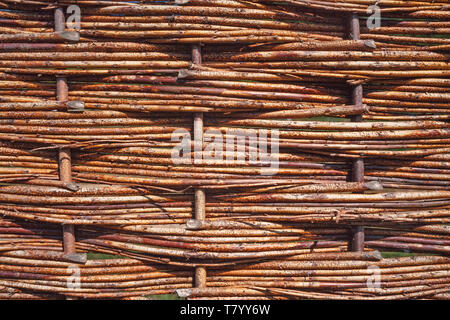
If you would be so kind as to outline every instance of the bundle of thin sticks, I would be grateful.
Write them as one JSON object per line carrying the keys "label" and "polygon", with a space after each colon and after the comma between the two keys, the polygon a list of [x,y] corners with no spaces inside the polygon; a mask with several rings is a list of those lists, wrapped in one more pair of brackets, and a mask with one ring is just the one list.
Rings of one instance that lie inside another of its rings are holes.
{"label": "bundle of thin sticks", "polygon": [[[0,13],[0,299],[60,299],[65,297],[91,299],[144,299],[151,295],[174,293],[192,299],[448,299],[449,286],[450,220],[450,92],[450,9],[446,1],[298,0],[265,1],[213,0],[130,1],[119,0],[7,0],[1,0]],[[65,31],[55,31],[54,9],[77,4],[81,11],[79,26],[67,24]],[[64,254],[61,225],[75,225],[77,255]],[[71,183],[60,179],[59,150],[71,149]],[[349,252],[353,226],[365,226],[364,252]],[[206,194],[205,220],[193,220],[196,204],[194,195],[199,188]],[[193,117],[203,112],[203,146],[197,150]],[[364,182],[351,180],[352,160],[364,160]],[[380,28],[371,28],[367,8],[376,5],[382,17]],[[206,268],[206,288],[198,288],[194,285],[196,267]],[[350,37],[349,17],[356,13],[361,30],[357,39]],[[57,80],[67,78],[68,98],[57,99]],[[363,88],[361,103],[355,103],[350,91],[360,84]],[[192,45],[201,47],[201,64],[193,58]],[[78,270],[81,287],[72,286],[73,270]],[[387,258],[383,252],[408,253],[412,256]],[[112,255],[111,259],[94,260],[93,253]],[[350,121],[358,116],[363,122]]]}

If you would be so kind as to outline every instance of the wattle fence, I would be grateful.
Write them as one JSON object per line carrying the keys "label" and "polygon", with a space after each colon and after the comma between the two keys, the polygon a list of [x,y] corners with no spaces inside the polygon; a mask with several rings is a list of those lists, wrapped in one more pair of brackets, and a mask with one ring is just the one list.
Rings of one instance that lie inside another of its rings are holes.
{"label": "wattle fence", "polygon": [[112,0],[0,0],[0,299],[155,299],[155,295],[173,294],[190,299],[450,299],[450,6],[448,1],[298,0],[263,1],[215,0],[132,1]]}

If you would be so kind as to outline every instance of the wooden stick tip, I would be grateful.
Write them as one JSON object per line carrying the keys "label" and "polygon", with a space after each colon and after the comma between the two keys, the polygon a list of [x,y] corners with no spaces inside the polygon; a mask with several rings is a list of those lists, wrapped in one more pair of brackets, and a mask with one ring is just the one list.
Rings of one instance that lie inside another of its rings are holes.
{"label": "wooden stick tip", "polygon": [[365,183],[365,186],[370,190],[375,191],[379,191],[383,190],[383,186],[380,182],[376,181],[372,181]]}
{"label": "wooden stick tip", "polygon": [[68,183],[64,186],[69,190],[75,192],[79,190],[80,189],[79,185],[78,185],[75,183]]}
{"label": "wooden stick tip", "polygon": [[72,262],[83,264],[85,264],[87,261],[87,254],[85,253],[78,253],[74,254],[66,254],[65,257],[68,260]]}
{"label": "wooden stick tip", "polygon": [[375,49],[377,48],[376,44],[374,40],[365,40],[364,43],[365,46],[370,48]]}
{"label": "wooden stick tip", "polygon": [[184,69],[180,69],[182,70],[179,70],[178,74],[178,78],[181,79],[187,78],[189,74],[188,71],[189,70]]}
{"label": "wooden stick tip", "polygon": [[83,101],[68,101],[67,104],[68,112],[83,112],[85,107],[85,105]]}
{"label": "wooden stick tip", "polygon": [[191,296],[192,292],[192,290],[190,289],[178,289],[175,291],[178,296],[178,297],[182,298],[186,298],[190,296]]}
{"label": "wooden stick tip", "polygon": [[70,41],[78,41],[80,40],[80,36],[79,32],[73,31],[64,31],[56,33],[62,38],[62,39]]}
{"label": "wooden stick tip", "polygon": [[195,219],[191,219],[186,222],[186,229],[191,230],[198,230],[202,228],[203,226],[203,222]]}

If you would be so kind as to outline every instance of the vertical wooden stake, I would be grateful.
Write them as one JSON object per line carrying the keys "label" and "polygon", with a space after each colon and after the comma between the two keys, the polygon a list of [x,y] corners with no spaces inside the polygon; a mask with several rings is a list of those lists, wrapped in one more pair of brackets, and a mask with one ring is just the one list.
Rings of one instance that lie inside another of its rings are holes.
{"label": "vertical wooden stake", "polygon": [[[362,252],[364,249],[364,226],[357,226],[352,229],[351,250],[357,252]],[[348,179],[352,182],[364,182],[364,161],[361,157],[352,161],[351,172]],[[358,15],[352,14],[349,21],[350,36],[352,40],[360,40],[360,27]],[[363,92],[363,88],[361,84],[352,87],[352,101],[353,105],[358,106],[362,105]],[[351,122],[362,122],[362,115],[356,115],[351,117]]]}
{"label": "vertical wooden stake", "polygon": [[[71,150],[68,148],[60,148],[58,157],[59,173],[59,177],[61,181],[67,183],[67,184],[72,183],[71,156]],[[75,230],[74,225],[69,225],[63,224],[63,249],[65,254],[76,254],[75,235]],[[66,77],[56,77],[56,95],[57,101],[61,101],[68,102],[68,83]],[[65,29],[65,20],[63,8],[55,8],[54,15],[54,32],[63,32]],[[71,298],[66,296],[66,300],[74,300]]]}
{"label": "vertical wooden stake", "polygon": [[351,250],[355,252],[360,252],[364,251],[364,241],[365,235],[363,226],[357,226],[352,229],[352,235]]}
{"label": "vertical wooden stake", "polygon": [[195,190],[195,219],[200,221],[204,221],[206,217],[205,208],[206,199],[205,198],[205,193],[203,189],[199,188]]}
{"label": "vertical wooden stake", "polygon": [[[63,148],[59,150],[59,174],[61,182],[72,183],[71,158],[71,150],[68,148]],[[67,254],[72,254],[76,253],[75,244],[75,233],[73,225],[63,225],[63,242],[64,252]],[[56,82],[56,97],[58,101],[68,101],[68,85],[66,77],[57,77]],[[54,28],[55,32],[61,32],[65,30],[65,20],[63,8],[56,8],[54,14]]]}
{"label": "vertical wooden stake", "polygon": [[[194,164],[202,160],[203,142],[203,113],[195,113],[194,118]],[[206,218],[205,207],[206,199],[204,190],[200,188],[195,188],[195,208],[194,219],[200,221],[204,221]],[[195,287],[200,288],[206,287],[206,279],[207,275],[205,267],[196,267],[195,270],[194,283]],[[200,45],[192,45],[192,61],[199,66],[202,62],[201,50]]]}
{"label": "vertical wooden stake", "polygon": [[[70,149],[66,148],[59,149],[59,173],[61,182],[70,183],[72,182],[71,161],[71,153]],[[73,225],[63,225],[63,245],[65,254],[72,254],[76,253],[75,244],[75,231]]]}

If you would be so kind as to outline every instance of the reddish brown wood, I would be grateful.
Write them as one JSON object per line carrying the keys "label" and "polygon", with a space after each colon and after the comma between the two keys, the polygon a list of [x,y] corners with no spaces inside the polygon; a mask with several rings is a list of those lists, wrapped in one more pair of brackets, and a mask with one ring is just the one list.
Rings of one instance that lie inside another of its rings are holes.
{"label": "reddish brown wood", "polygon": [[[352,229],[352,233],[351,250],[353,251],[360,252],[364,251],[364,226],[357,226]],[[364,182],[364,161],[361,157],[352,161],[350,180],[352,182]],[[350,32],[350,38],[353,40],[360,40],[360,28],[359,19],[356,14],[352,14],[349,20]],[[360,84],[352,87],[352,103],[356,106],[362,106],[363,92],[363,86]],[[362,122],[362,115],[355,115],[351,117],[351,122]]]}

